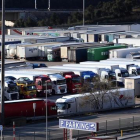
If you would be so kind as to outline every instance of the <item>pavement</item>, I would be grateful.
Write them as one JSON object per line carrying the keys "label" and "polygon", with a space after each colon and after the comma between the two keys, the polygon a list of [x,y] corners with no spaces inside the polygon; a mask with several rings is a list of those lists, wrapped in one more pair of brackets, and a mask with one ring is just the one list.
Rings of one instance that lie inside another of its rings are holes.
{"label": "pavement", "polygon": [[[129,127],[130,125],[132,128],[133,122],[133,116],[134,118],[134,125],[140,125],[140,109],[138,108],[134,109],[130,108],[132,109],[128,109],[122,110],[112,111],[101,113],[98,114],[98,113],[90,115],[91,116],[83,116],[70,117],[66,119],[71,119],[75,120],[93,122],[99,122],[99,130],[105,130],[106,128],[106,120],[107,122],[107,130],[115,129],[113,128],[119,129],[119,121],[121,121],[121,127],[125,126],[124,125]],[[21,139],[24,140],[24,139],[28,140],[28,138],[33,139],[35,135],[35,140],[45,140],[46,134],[46,124],[45,122],[41,122],[43,123],[30,124],[20,127],[16,127],[16,133],[17,139]],[[48,140],[55,140],[63,138],[63,129],[59,129],[58,123],[58,119],[54,119],[56,120],[49,121],[48,124],[48,131],[47,136]],[[11,127],[7,128],[4,128],[3,135],[4,133],[4,139],[9,140],[11,140],[11,137],[13,133],[13,128]],[[92,134],[86,131],[76,131],[76,129],[73,133],[74,136],[78,135],[80,136],[84,134],[86,134],[88,137],[90,134]],[[130,119],[127,119],[128,118]]]}

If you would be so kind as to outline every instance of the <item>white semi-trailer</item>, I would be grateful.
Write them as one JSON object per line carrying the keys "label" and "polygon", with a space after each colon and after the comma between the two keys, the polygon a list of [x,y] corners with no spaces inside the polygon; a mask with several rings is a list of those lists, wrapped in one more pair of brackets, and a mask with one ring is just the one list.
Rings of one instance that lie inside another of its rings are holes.
{"label": "white semi-trailer", "polygon": [[67,114],[78,113],[86,111],[96,111],[106,109],[111,110],[109,109],[122,108],[132,106],[135,104],[134,90],[133,89],[129,89],[121,88],[121,89],[109,91],[106,93],[102,92],[102,93],[95,92],[97,93],[89,93],[74,95],[67,96],[63,96],[63,97],[56,100],[57,109],[57,113],[60,114]]}
{"label": "white semi-trailer", "polygon": [[140,47],[135,47],[137,48],[129,48],[121,49],[117,49],[109,50],[109,58],[126,58],[126,56],[132,52],[134,53],[138,53],[140,51]]}
{"label": "white semi-trailer", "polygon": [[79,64],[66,64],[63,66],[70,67],[77,67],[84,68],[85,67],[89,69],[90,68],[98,67],[99,68],[107,68],[115,72],[116,76],[116,79],[118,83],[118,85],[123,86],[124,81],[124,77],[128,77],[129,75],[128,71],[127,70],[123,68],[119,68],[119,65],[107,64],[102,63],[98,62],[81,62],[79,66]]}
{"label": "white semi-trailer", "polygon": [[52,66],[47,68],[53,69],[66,70],[73,71],[74,72],[78,70],[79,71],[91,71],[95,73],[100,76],[101,81],[108,81],[109,80],[114,81],[115,80],[116,82],[116,77],[114,72],[112,70],[104,68],[100,68],[94,67],[95,68],[81,67],[76,67],[70,66],[72,67],[57,66]]}
{"label": "white semi-trailer", "polygon": [[132,76],[140,75],[140,66],[136,65],[134,65],[139,63],[140,64],[139,62],[134,63],[136,62],[130,62],[126,61],[128,62],[122,61],[117,61],[107,60],[103,60],[99,62],[101,63],[105,63],[106,64],[107,63],[119,65],[120,68],[124,68],[127,69],[131,77]]}

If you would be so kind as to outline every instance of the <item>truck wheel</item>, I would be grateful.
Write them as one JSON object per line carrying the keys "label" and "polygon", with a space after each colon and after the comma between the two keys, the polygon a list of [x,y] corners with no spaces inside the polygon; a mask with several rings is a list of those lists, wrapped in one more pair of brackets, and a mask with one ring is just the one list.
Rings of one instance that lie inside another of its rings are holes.
{"label": "truck wheel", "polygon": [[52,95],[55,95],[55,90],[53,88],[52,93]]}

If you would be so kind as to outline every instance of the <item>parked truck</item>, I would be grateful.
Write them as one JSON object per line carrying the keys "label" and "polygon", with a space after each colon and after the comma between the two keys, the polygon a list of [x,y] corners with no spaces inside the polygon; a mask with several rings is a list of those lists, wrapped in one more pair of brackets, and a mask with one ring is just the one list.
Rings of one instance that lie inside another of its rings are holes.
{"label": "parked truck", "polygon": [[19,74],[16,72],[17,73],[10,71],[6,71],[5,74],[5,76],[14,76],[17,80],[15,81],[17,85],[19,88],[19,92],[20,98],[35,98],[37,94],[37,90],[35,84],[32,82],[34,81],[32,81],[28,78],[26,74]]}
{"label": "parked truck", "polygon": [[[124,68],[128,70],[130,76],[140,75],[140,66],[136,65],[135,65],[135,61],[134,63],[132,62],[116,61],[107,60],[103,60],[99,62],[103,63],[116,64],[118,64],[120,68]],[[137,63],[139,62],[136,62],[136,64]]]}
{"label": "parked truck", "polygon": [[[6,81],[5,82],[5,87],[4,94],[4,98],[5,102],[7,100],[18,100],[19,99],[19,95],[18,88],[15,82],[10,80]],[[1,90],[1,85],[0,87],[0,92]],[[0,96],[1,98],[1,94]]]}
{"label": "parked truck", "polygon": [[120,69],[119,65],[115,65],[107,63],[93,62],[81,62],[80,64],[85,66],[85,67],[89,66],[87,67],[93,67],[104,68],[108,68],[113,71],[114,71],[116,75],[116,79],[118,83],[119,86],[124,86],[124,77],[129,77],[129,74],[127,69],[121,68]]}
{"label": "parked truck", "polygon": [[[133,106],[135,104],[134,91],[133,89],[129,89],[121,88],[122,89],[108,91],[108,94],[104,94],[103,92],[99,94],[98,92],[94,93],[94,95],[91,93],[80,94],[76,95],[64,96],[63,97],[56,100],[57,110],[58,115],[61,114],[70,114],[84,112],[96,111],[106,109],[111,110],[109,109],[121,108]],[[98,97],[98,101],[94,99]]]}
{"label": "parked truck", "polygon": [[[51,72],[54,73],[58,73],[62,75],[65,73],[70,73],[68,74],[73,73],[79,75],[81,77],[81,81],[79,83],[83,84],[85,82],[90,81],[91,82],[93,78],[94,78],[98,75],[91,71],[74,70],[69,71],[71,70],[56,69],[46,68],[41,68],[41,71]],[[71,85],[72,84],[74,85],[70,87],[72,88],[70,89],[73,90],[73,88],[72,87],[74,87],[75,84],[72,79]],[[77,77],[77,80],[79,80],[79,77]]]}
{"label": "parked truck", "polygon": [[78,68],[79,67],[76,67],[72,66],[74,67],[73,69],[71,65],[71,67],[57,66],[51,66],[53,67],[48,67],[52,69],[69,70],[74,72],[77,71],[85,71],[83,70],[87,71],[91,71],[95,73],[100,76],[101,81],[108,81],[109,80],[114,81],[115,80],[116,82],[115,73],[108,69],[102,68],[95,68],[97,67],[92,68],[84,67],[82,66]]}
{"label": "parked truck", "polygon": [[[35,75],[43,75],[47,76],[51,79],[52,83],[52,94],[62,94],[67,93],[67,89],[66,80],[62,75],[58,74],[54,74],[50,72],[46,72],[45,70],[44,72],[41,70],[45,68],[38,68],[33,70],[28,70],[28,72],[30,72]],[[25,73],[25,71],[20,71],[20,73]]]}
{"label": "parked truck", "polygon": [[125,88],[129,89],[133,89],[135,91],[135,95],[136,97],[140,97],[140,76],[135,76],[133,77],[126,77],[125,80]]}
{"label": "parked truck", "polygon": [[17,78],[18,78],[16,82],[17,82],[18,86],[24,85],[26,82],[26,80],[29,84],[28,80],[29,82],[31,79],[31,83],[36,86],[37,93],[37,97],[45,97],[46,95],[46,91],[48,95],[51,95],[52,93],[52,82],[50,78],[46,75],[42,75],[30,73],[30,75],[28,71],[12,71],[10,72],[6,72],[6,76],[7,74],[11,75],[10,74]]}

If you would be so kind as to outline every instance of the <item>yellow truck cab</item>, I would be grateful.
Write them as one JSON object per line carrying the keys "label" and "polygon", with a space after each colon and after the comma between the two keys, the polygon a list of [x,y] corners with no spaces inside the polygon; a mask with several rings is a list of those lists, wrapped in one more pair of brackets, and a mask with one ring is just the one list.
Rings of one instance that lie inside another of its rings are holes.
{"label": "yellow truck cab", "polygon": [[21,98],[35,98],[37,94],[37,90],[35,85],[34,82],[28,79],[26,78],[28,77],[20,77],[20,78],[16,80],[16,83],[19,88],[20,99]]}

